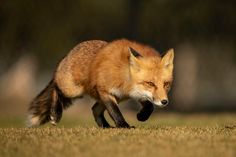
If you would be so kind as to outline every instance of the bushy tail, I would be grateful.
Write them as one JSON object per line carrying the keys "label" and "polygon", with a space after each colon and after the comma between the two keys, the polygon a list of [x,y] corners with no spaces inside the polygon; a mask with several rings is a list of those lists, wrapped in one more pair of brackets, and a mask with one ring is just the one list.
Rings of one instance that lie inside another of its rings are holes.
{"label": "bushy tail", "polygon": [[51,80],[44,90],[32,101],[29,107],[28,125],[29,127],[38,126],[46,123],[50,121],[50,122],[55,125],[58,121],[59,122],[62,116],[63,109],[67,108],[71,103],[71,99],[70,98],[66,98],[61,92],[54,81],[55,80]]}

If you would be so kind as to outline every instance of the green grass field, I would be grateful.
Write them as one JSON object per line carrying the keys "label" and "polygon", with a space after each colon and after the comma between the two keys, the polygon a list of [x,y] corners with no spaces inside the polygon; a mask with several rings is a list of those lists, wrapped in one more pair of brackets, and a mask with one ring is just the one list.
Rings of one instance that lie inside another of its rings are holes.
{"label": "green grass field", "polygon": [[24,127],[24,122],[23,118],[0,118],[0,157],[37,157],[41,156],[46,157],[50,157],[54,156],[61,157],[70,157],[74,156],[85,157],[102,157],[106,156],[117,157],[166,157],[170,156],[185,157],[197,156],[222,157],[236,157],[236,114],[200,114],[186,115],[171,113],[160,113],[162,114],[153,115],[149,121],[142,123],[134,119],[135,115],[126,115],[127,120],[137,128],[133,129],[103,129],[97,128],[92,118],[77,118],[65,117],[60,124],[56,127],[48,125],[38,128],[28,128]]}

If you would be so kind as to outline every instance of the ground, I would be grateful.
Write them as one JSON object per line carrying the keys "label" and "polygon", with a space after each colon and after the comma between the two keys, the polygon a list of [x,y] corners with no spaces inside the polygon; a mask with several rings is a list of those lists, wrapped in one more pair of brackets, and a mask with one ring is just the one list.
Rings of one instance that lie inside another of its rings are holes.
{"label": "ground", "polygon": [[151,119],[144,123],[139,122],[134,119],[135,115],[126,115],[129,123],[135,125],[136,129],[98,129],[90,115],[88,117],[78,118],[65,116],[60,124],[55,127],[48,125],[37,128],[28,128],[24,127],[23,118],[0,118],[0,157],[33,157],[50,157],[54,156],[59,157],[70,157],[74,156],[91,157],[102,157],[106,156],[119,157],[129,156],[130,157],[166,157],[170,156],[185,157],[197,156],[222,157],[236,157],[236,114],[192,114],[170,113],[160,113],[152,116]]}

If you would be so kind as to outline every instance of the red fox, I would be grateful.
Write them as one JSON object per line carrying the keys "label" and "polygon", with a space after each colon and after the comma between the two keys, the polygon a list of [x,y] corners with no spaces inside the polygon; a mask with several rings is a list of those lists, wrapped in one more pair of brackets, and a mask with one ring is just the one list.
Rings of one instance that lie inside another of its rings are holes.
{"label": "red fox", "polygon": [[138,121],[146,121],[150,116],[154,109],[154,105],[161,107],[168,105],[168,99],[167,95],[172,83],[173,77],[173,70],[174,50],[170,49],[163,57],[154,49],[148,46],[135,42],[124,39],[109,42],[107,42],[98,40],[86,41],[79,44],[73,49],[62,59],[57,68],[52,79],[47,86],[32,102],[29,108],[29,126],[38,126],[50,121],[53,124],[57,124],[61,119],[63,110],[70,106],[72,103],[72,99],[81,97],[85,94],[89,95],[97,101],[93,106],[92,111],[96,122],[99,127],[107,128],[111,127],[104,117],[104,111],[107,110],[110,117],[114,120],[116,127],[123,128],[129,128],[131,127],[124,118],[118,107],[119,102],[128,98],[132,98],[140,102],[142,107],[137,116]]}

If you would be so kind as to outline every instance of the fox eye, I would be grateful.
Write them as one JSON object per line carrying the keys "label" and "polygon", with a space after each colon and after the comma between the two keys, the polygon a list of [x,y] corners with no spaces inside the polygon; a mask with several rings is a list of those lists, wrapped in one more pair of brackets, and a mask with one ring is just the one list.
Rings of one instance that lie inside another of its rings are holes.
{"label": "fox eye", "polygon": [[169,82],[164,82],[164,88],[165,88],[169,90],[171,85],[171,83]]}
{"label": "fox eye", "polygon": [[156,87],[156,86],[153,82],[149,81],[145,81],[144,83],[149,86],[152,87]]}

